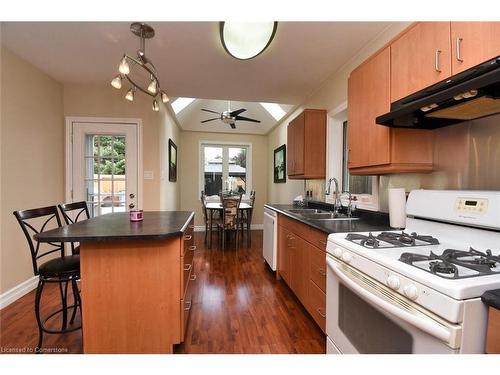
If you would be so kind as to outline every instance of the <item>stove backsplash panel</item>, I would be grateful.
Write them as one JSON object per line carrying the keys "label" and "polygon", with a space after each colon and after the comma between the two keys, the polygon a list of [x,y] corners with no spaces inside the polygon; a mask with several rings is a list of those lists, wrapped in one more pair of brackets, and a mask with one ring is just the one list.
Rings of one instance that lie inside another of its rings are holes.
{"label": "stove backsplash panel", "polygon": [[401,174],[381,176],[380,181],[379,198],[381,211],[388,212],[388,189],[394,187],[404,187],[408,192],[414,189],[450,189],[473,190],[500,190],[500,115],[496,115],[434,130],[435,137],[434,152],[435,171],[428,174]]}

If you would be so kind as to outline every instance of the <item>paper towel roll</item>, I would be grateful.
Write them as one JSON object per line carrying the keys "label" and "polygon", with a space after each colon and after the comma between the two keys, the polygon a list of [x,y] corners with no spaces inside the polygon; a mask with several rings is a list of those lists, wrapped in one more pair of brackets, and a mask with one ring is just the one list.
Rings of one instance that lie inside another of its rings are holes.
{"label": "paper towel roll", "polygon": [[399,228],[397,229],[405,228],[406,224],[406,197],[404,188],[389,188],[389,208],[390,226],[393,228]]}

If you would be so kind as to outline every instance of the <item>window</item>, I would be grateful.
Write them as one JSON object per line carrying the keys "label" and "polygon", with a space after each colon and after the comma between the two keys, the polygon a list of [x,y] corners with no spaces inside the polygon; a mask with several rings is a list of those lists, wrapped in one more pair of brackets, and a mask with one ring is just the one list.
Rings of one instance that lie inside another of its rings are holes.
{"label": "window", "polygon": [[202,143],[200,153],[200,190],[204,190],[207,196],[217,196],[221,191],[225,191],[228,187],[226,183],[228,177],[234,177],[234,190],[245,195],[251,191],[251,157],[250,153],[251,149],[251,145],[225,144],[218,144]]}
{"label": "window", "polygon": [[366,176],[350,175],[348,167],[348,122],[344,121],[342,124],[343,148],[342,167],[342,191],[349,191],[352,195],[357,197],[358,202],[357,207],[372,210],[378,210],[378,176]]}
{"label": "window", "polygon": [[88,203],[91,217],[113,212],[126,212],[126,201],[125,197],[126,187],[125,148],[126,144],[126,140],[125,136],[110,135],[98,135],[88,134],[86,137],[86,153],[85,157],[86,165],[86,174],[85,178],[87,195],[86,200]]}

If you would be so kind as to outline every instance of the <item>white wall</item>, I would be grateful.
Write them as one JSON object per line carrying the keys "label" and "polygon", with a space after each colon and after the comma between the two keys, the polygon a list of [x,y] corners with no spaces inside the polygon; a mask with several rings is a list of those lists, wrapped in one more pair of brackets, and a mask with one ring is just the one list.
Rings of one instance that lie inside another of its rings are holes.
{"label": "white wall", "polygon": [[33,276],[30,252],[25,238],[14,216],[12,211],[54,205],[64,201],[64,132],[63,109],[63,89],[62,85],[7,49],[2,47],[1,58],[1,135],[1,204],[0,275],[0,294]]}

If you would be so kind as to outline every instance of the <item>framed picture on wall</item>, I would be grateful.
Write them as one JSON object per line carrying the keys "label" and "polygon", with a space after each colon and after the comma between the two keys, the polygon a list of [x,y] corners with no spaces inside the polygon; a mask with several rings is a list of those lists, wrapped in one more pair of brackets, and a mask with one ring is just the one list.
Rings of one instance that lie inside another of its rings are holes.
{"label": "framed picture on wall", "polygon": [[174,142],[170,138],[169,141],[169,147],[168,151],[169,159],[169,181],[174,182],[176,182],[177,178],[177,147]]}
{"label": "framed picture on wall", "polygon": [[286,146],[284,143],[283,145],[274,150],[274,183],[286,183]]}

